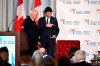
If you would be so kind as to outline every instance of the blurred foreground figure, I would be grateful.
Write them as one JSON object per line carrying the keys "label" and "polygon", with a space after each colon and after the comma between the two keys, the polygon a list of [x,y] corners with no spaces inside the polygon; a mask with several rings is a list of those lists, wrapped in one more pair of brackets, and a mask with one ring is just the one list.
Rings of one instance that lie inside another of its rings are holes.
{"label": "blurred foreground figure", "polygon": [[43,60],[45,63],[45,61],[53,59],[50,55],[48,55],[46,50],[47,49],[43,48],[38,49],[42,52],[43,56]]}
{"label": "blurred foreground figure", "polygon": [[6,66],[10,66],[12,65],[8,63],[9,57],[9,52],[7,47],[1,47],[0,50],[0,55],[4,62],[4,65]]}
{"label": "blurred foreground figure", "polygon": [[21,66],[29,66],[31,59],[31,53],[29,52],[30,51],[24,50],[20,52],[21,64]]}
{"label": "blurred foreground figure", "polygon": [[29,65],[30,66],[42,66],[43,62],[43,55],[41,51],[39,50],[37,50],[33,53],[31,61]]}
{"label": "blurred foreground figure", "polygon": [[77,50],[75,53],[75,62],[77,63],[73,63],[72,66],[93,66],[85,61],[86,57],[86,55],[85,51],[81,50]]}

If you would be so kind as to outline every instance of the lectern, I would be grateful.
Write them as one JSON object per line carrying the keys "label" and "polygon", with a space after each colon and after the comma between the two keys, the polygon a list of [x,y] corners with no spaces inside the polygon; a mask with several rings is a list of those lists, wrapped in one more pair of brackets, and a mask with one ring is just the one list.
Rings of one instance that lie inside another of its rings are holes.
{"label": "lectern", "polygon": [[[1,37],[7,36],[5,37],[9,36],[7,37],[11,36],[10,37],[12,36],[15,37],[15,66],[20,66],[20,51],[23,50],[27,50],[28,49],[28,45],[27,36],[24,32],[0,32],[0,37]],[[7,43],[13,44],[13,40],[12,42],[11,39],[9,38],[5,38],[4,41],[5,39],[8,40],[10,39],[10,41],[5,42],[7,41],[5,41],[3,42],[2,38],[0,40],[1,41],[0,45],[2,45],[2,43],[8,44]],[[13,48],[12,46],[11,48]],[[7,44],[7,46],[8,46],[8,45]],[[10,59],[10,58],[9,57],[9,59]]]}

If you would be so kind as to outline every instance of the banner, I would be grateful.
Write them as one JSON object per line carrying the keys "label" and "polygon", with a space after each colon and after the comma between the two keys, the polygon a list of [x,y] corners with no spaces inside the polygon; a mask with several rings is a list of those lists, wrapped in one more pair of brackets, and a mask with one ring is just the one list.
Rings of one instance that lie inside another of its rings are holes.
{"label": "banner", "polygon": [[60,30],[60,32],[58,36],[57,40],[80,40],[80,44],[81,44],[80,46],[81,50],[85,50],[87,55],[86,60],[87,62],[91,62],[89,61],[93,58],[93,54],[97,54],[97,51],[100,51],[100,0],[56,0],[57,4],[56,9],[57,7],[56,11],[57,9],[56,15],[57,17]]}

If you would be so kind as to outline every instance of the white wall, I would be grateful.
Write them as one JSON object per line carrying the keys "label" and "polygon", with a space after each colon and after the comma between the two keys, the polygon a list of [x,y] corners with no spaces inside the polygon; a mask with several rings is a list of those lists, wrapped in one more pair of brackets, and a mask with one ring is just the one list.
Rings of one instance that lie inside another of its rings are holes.
{"label": "white wall", "polygon": [[9,29],[12,30],[12,26],[13,22],[12,24],[11,21],[14,20],[13,15],[13,0],[8,0],[8,4],[7,7],[8,5],[7,9],[8,7],[7,14],[7,27],[5,28],[9,27],[10,23],[11,23],[11,25]]}
{"label": "white wall", "polygon": [[0,20],[1,22],[1,29],[2,31],[6,30],[6,25],[7,27],[6,23],[7,19],[6,20],[7,15],[6,17],[7,14],[6,9],[7,3],[6,5],[6,0],[2,0],[2,2],[1,1],[0,3],[2,3],[2,6],[0,9],[1,9],[2,16],[1,14],[2,18],[1,16],[2,19]]}
{"label": "white wall", "polygon": [[2,28],[2,0],[0,0],[0,32]]}

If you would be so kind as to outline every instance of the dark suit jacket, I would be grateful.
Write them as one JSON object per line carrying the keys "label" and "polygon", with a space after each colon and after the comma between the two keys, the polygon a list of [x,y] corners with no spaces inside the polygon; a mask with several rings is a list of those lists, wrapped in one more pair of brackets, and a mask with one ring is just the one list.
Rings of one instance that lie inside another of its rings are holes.
{"label": "dark suit jacket", "polygon": [[45,62],[49,60],[54,59],[49,55],[47,55],[47,56],[43,58],[44,63]]}
{"label": "dark suit jacket", "polygon": [[7,66],[13,66],[7,62],[4,62],[4,65]]}
{"label": "dark suit jacket", "polygon": [[84,61],[81,62],[73,63],[72,66],[92,66],[92,65]]}
{"label": "dark suit jacket", "polygon": [[39,25],[38,26],[40,30],[41,39],[42,38],[49,39],[51,35],[52,37],[53,34],[57,36],[59,32],[59,29],[57,19],[53,17],[50,18],[50,23],[55,25],[53,26],[55,27],[47,28],[46,25],[46,21],[45,17],[41,17],[39,21]]}
{"label": "dark suit jacket", "polygon": [[24,32],[27,33],[28,37],[37,37],[38,35],[38,28],[34,20],[33,22],[32,20],[29,15],[25,20],[24,23]]}

